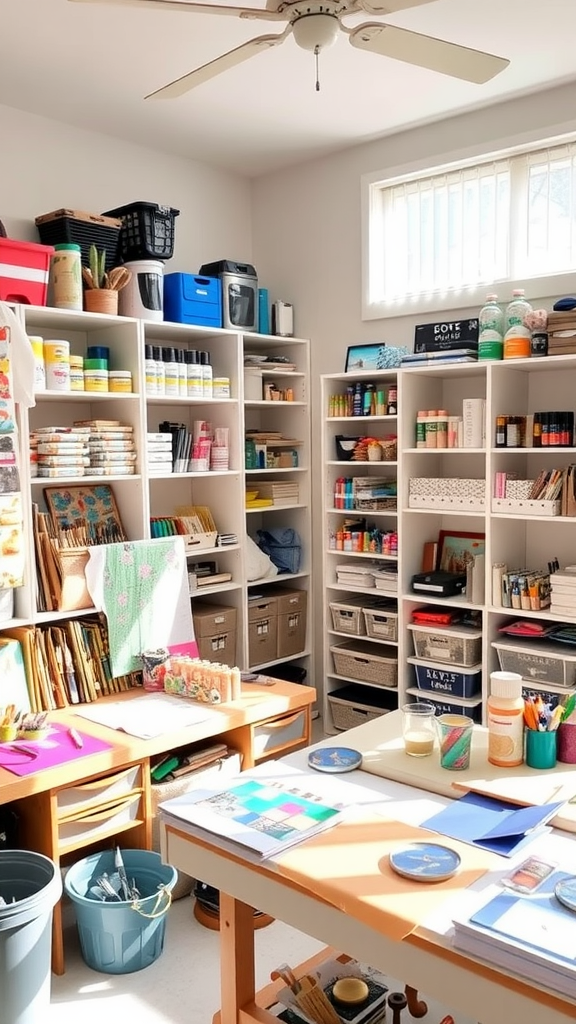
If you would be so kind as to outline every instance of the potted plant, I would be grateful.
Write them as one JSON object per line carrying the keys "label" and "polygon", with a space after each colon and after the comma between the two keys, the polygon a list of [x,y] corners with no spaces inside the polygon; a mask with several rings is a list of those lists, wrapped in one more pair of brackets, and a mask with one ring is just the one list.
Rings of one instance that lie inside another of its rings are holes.
{"label": "potted plant", "polygon": [[82,275],[85,288],[84,293],[84,310],[91,312],[100,312],[114,315],[118,313],[118,292],[127,285],[131,279],[132,275],[131,271],[124,267],[117,267],[107,272],[105,268],[106,260],[106,250],[98,250],[96,246],[92,244],[89,251],[89,267],[82,266]]}

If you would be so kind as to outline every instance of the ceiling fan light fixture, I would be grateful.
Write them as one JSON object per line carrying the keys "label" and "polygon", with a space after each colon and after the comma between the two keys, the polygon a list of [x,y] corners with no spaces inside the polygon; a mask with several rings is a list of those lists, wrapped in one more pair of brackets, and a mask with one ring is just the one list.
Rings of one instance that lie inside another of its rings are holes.
{"label": "ceiling fan light fixture", "polygon": [[292,28],[294,38],[298,46],[305,50],[313,52],[325,49],[334,44],[339,32],[339,21],[334,15],[327,13],[316,13],[308,15],[303,15],[293,23]]}

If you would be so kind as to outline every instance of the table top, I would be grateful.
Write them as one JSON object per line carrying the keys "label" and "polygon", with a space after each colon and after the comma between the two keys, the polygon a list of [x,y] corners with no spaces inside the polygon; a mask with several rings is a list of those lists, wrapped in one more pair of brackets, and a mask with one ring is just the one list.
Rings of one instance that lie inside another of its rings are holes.
{"label": "table top", "polygon": [[[0,767],[0,804],[5,803],[93,777],[114,769],[233,730],[306,707],[316,700],[315,688],[274,679],[270,684],[265,682],[243,684],[241,697],[237,700],[209,707],[204,721],[165,733],[149,739],[142,739],[76,715],[74,706],[49,713],[49,720],[97,737],[111,744],[107,750],[86,756],[25,777],[20,777]],[[99,707],[107,703],[139,700],[146,692],[142,690],[137,689],[101,698],[94,705]]]}

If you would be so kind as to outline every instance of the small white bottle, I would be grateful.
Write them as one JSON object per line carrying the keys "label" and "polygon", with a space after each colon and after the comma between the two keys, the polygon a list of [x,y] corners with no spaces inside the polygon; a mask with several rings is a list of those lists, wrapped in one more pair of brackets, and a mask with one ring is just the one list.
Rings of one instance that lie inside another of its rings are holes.
{"label": "small white bottle", "polygon": [[163,358],[163,349],[159,346],[153,346],[153,355],[156,367],[157,394],[161,396],[165,395],[165,366]]}
{"label": "small white bottle", "polygon": [[147,396],[154,396],[158,395],[158,374],[156,361],[154,358],[153,346],[147,344],[145,347],[145,392]]}
{"label": "small white bottle", "polygon": [[204,351],[200,353],[201,361],[202,383],[203,397],[206,399],[212,399],[213,395],[213,370],[210,361],[210,353],[208,352]]}
{"label": "small white bottle", "polygon": [[179,397],[187,397],[187,371],[185,359],[185,350],[178,348],[176,351],[176,358],[178,370],[178,381]]}
{"label": "small white bottle", "polygon": [[187,372],[187,391],[188,397],[197,399],[203,397],[203,379],[200,361],[200,353],[195,350],[191,350],[187,354],[188,359]]}
{"label": "small white bottle", "polygon": [[176,359],[175,351],[173,347],[167,347],[162,349],[165,377],[165,382],[164,395],[172,397],[179,397],[179,384],[178,365]]}

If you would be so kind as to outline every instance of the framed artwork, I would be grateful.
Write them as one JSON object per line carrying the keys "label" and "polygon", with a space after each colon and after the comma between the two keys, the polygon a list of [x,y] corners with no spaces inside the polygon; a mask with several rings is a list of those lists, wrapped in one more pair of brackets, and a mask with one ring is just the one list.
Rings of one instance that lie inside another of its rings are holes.
{"label": "framed artwork", "polygon": [[384,355],[386,346],[381,343],[374,344],[356,345],[348,347],[347,351],[345,367],[345,372],[354,372],[383,370],[387,368],[387,362]]}
{"label": "framed artwork", "polygon": [[438,552],[438,569],[453,573],[465,573],[468,563],[473,560],[476,555],[483,555],[485,551],[485,534],[451,530],[441,530],[439,534]]}
{"label": "framed artwork", "polygon": [[101,543],[114,543],[126,541],[127,539],[116,503],[112,487],[108,484],[78,485],[60,487],[56,486],[44,488],[46,503],[55,527],[59,529],[71,526],[84,524],[86,528],[86,542],[88,546]]}

